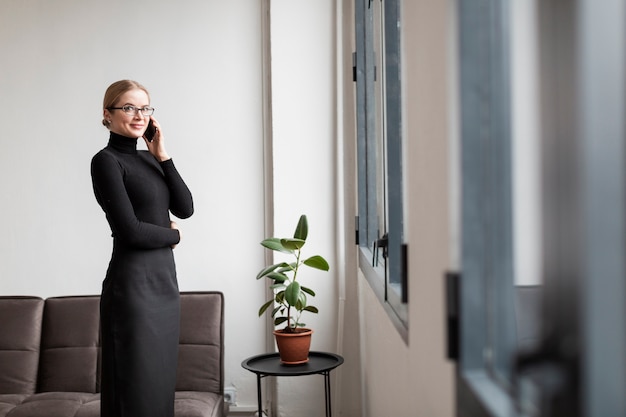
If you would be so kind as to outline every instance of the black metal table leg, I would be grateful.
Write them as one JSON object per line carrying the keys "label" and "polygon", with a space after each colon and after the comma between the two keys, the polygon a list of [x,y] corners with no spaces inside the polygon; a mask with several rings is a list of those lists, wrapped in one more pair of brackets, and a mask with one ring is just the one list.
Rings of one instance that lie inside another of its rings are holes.
{"label": "black metal table leg", "polygon": [[263,417],[262,410],[262,401],[261,382],[261,374],[257,374],[257,388],[258,408],[258,417]]}
{"label": "black metal table leg", "polygon": [[325,387],[325,393],[326,413],[326,417],[332,417],[331,393],[330,376],[330,371],[328,371],[323,373],[324,377]]}

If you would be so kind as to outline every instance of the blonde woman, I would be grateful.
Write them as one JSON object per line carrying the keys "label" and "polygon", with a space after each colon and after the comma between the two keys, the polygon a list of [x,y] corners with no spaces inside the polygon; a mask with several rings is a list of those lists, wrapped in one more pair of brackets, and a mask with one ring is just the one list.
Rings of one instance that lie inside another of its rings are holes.
{"label": "blonde woman", "polygon": [[[103,210],[112,232],[113,251],[103,284],[101,300],[102,366],[101,397],[101,417],[173,417],[179,335],[180,300],[173,251],[181,237],[176,223],[170,219],[170,212],[179,218],[187,218],[193,214],[193,203],[191,193],[180,176],[165,148],[165,139],[160,124],[154,119],[148,91],[139,82],[123,80],[112,84],[105,93],[103,105],[103,124],[110,132],[108,145],[93,157],[91,167],[92,182],[96,199]],[[155,130],[152,140],[145,139],[144,135],[151,120]],[[145,140],[148,150],[137,150],[137,140]]]}

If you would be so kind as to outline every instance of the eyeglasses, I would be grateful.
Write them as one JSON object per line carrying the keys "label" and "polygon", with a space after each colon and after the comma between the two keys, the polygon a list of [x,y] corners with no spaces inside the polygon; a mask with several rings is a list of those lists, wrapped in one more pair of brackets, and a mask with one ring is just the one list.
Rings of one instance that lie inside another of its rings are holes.
{"label": "eyeglasses", "polygon": [[107,110],[122,110],[127,114],[132,115],[136,115],[139,111],[144,116],[150,116],[154,113],[155,109],[152,107],[147,106],[140,108],[137,107],[132,105],[124,105],[126,106],[118,107],[108,107]]}

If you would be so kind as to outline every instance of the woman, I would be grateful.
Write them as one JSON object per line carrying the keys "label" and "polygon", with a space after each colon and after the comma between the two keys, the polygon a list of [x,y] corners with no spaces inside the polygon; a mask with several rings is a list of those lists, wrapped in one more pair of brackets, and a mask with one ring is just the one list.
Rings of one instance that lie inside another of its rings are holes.
{"label": "woman", "polygon": [[[180,218],[187,218],[193,214],[192,196],[165,149],[163,132],[158,122],[154,119],[148,91],[135,81],[123,80],[112,84],[105,93],[103,107],[103,123],[110,131],[109,144],[92,158],[91,173],[95,197],[105,213],[112,231],[113,251],[103,286],[101,298],[102,375],[101,386],[101,417],[173,417],[179,335],[180,300],[172,249],[180,242],[180,233],[175,222],[170,221],[169,212]],[[137,140],[144,135],[151,120],[157,131],[151,141],[144,137],[148,151],[137,151]]]}

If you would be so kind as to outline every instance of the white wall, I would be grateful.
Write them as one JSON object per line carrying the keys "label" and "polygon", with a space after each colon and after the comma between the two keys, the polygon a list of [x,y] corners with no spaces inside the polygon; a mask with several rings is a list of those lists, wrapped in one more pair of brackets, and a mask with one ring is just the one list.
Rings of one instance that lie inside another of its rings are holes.
{"label": "white wall", "polygon": [[[334,119],[337,111],[335,103],[335,25],[333,0],[271,0],[272,96],[274,163],[274,220],[276,235],[291,236],[301,213],[307,214],[309,222],[309,237],[305,248],[307,256],[320,253],[329,261],[331,268],[329,273],[311,270],[306,272],[301,281],[318,293],[312,301],[320,310],[319,314],[305,316],[305,322],[314,329],[311,349],[335,352],[337,347],[337,288],[339,265],[335,256],[336,228],[336,205],[334,199],[336,171],[334,155],[337,138]],[[306,377],[277,379],[278,416],[303,416],[311,417],[324,415],[324,380],[318,375]]]}
{"label": "white wall", "polygon": [[263,299],[263,284],[253,278],[263,263],[263,251],[258,243],[263,237],[263,189],[260,4],[246,0],[189,0],[181,2],[146,1],[23,0],[0,2],[0,127],[0,183],[4,237],[0,241],[0,294],[26,294],[48,296],[99,293],[111,250],[111,238],[105,218],[93,196],[89,171],[91,156],[107,144],[108,132],[101,124],[103,94],[109,83],[125,77],[139,80],[151,91],[157,117],[163,126],[169,151],[194,195],[196,211],[192,219],[181,221],[182,241],[175,251],[181,290],[222,290],[226,297],[226,385],[236,385],[240,404],[256,404],[255,378],[239,365],[245,357],[264,351],[265,332],[255,312]]}

